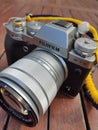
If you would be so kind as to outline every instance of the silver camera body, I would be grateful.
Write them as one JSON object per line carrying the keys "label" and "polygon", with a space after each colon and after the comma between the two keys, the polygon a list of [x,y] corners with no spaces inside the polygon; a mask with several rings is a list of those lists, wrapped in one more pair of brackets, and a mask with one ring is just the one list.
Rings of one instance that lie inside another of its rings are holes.
{"label": "silver camera body", "polygon": [[[40,116],[44,114],[60,88],[62,88],[63,92],[68,95],[72,97],[76,96],[80,90],[82,85],[84,84],[85,79],[95,62],[95,57],[96,43],[89,38],[81,37],[78,32],[78,27],[72,23],[64,21],[53,21],[49,23],[45,24],[37,21],[32,22],[28,22],[23,18],[15,18],[4,25],[7,31],[7,36],[5,39],[5,45],[8,62],[10,66],[4,70],[0,74],[0,82],[1,90],[0,97],[1,95],[0,102],[1,106],[13,116],[25,124],[29,126],[36,125]],[[19,60],[12,64],[11,59],[15,59],[19,59]],[[18,56],[22,55],[22,59]]]}

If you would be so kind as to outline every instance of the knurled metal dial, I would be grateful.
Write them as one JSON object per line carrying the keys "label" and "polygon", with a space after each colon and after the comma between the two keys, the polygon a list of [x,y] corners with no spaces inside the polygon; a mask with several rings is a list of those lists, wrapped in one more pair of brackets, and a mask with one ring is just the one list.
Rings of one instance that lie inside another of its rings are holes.
{"label": "knurled metal dial", "polygon": [[42,26],[43,24],[41,22],[35,21],[37,22],[28,22],[27,25],[27,30],[28,34],[33,35],[37,32],[38,32],[38,31]]}
{"label": "knurled metal dial", "polygon": [[75,42],[74,46],[76,53],[78,53],[80,55],[84,57],[91,56],[94,54],[97,47],[96,43],[94,43],[96,42],[88,38],[78,38]]}

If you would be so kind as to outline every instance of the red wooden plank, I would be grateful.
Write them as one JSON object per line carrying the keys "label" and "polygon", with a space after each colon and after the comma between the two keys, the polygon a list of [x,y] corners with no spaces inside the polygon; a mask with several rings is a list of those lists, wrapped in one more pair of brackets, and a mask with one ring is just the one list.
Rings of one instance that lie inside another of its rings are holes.
{"label": "red wooden plank", "polygon": [[50,130],[86,130],[86,128],[83,114],[81,104],[80,97],[79,95],[73,99],[70,99],[61,95],[57,97],[52,104],[50,110]]}
{"label": "red wooden plank", "polygon": [[3,129],[6,123],[7,117],[7,115],[5,111],[0,107],[0,130],[4,130]]}
{"label": "red wooden plank", "polygon": [[0,57],[0,71],[7,67],[8,66],[6,56],[5,52],[3,55],[1,53],[2,57]]}

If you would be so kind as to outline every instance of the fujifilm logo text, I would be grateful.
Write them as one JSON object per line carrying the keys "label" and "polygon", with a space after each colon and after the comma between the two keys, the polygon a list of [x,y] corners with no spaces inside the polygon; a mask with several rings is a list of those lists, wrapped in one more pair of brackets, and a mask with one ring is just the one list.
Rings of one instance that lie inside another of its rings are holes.
{"label": "fujifilm logo text", "polygon": [[40,39],[39,44],[40,44],[48,48],[56,51],[59,52],[60,50],[58,47],[51,45],[47,42],[45,41],[41,41]]}

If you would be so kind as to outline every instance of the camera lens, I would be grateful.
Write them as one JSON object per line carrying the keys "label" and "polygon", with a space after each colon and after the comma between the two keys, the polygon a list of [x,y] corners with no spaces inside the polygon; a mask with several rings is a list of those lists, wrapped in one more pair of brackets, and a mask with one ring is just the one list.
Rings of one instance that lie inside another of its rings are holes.
{"label": "camera lens", "polygon": [[38,122],[40,116],[44,114],[47,110],[50,104],[56,95],[59,89],[64,81],[67,77],[67,68],[65,63],[62,58],[52,54],[44,50],[38,49],[36,49],[36,50],[30,53],[30,54],[19,60],[4,70],[0,73],[0,103],[3,108],[9,113],[17,119],[24,123],[26,125],[31,126],[35,126]]}

